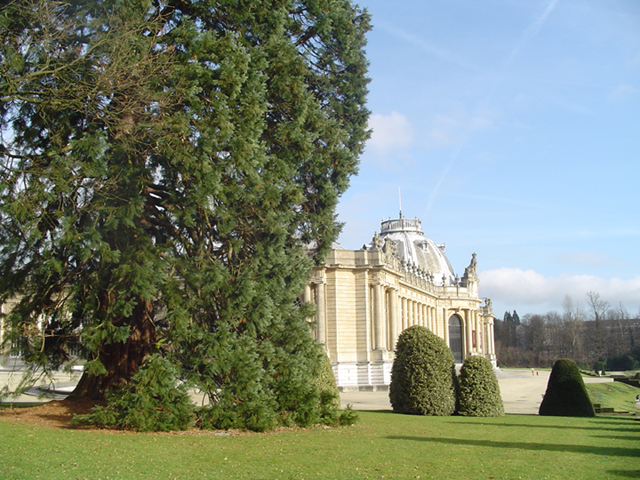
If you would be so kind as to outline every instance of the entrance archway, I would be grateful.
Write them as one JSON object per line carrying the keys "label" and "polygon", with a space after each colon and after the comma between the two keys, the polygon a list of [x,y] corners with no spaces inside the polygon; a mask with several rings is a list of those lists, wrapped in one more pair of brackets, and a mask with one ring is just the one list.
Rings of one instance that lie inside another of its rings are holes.
{"label": "entrance archway", "polygon": [[448,323],[449,337],[449,346],[452,352],[454,357],[455,363],[463,363],[463,349],[462,326],[462,322],[461,318],[457,315],[452,315],[449,319]]}

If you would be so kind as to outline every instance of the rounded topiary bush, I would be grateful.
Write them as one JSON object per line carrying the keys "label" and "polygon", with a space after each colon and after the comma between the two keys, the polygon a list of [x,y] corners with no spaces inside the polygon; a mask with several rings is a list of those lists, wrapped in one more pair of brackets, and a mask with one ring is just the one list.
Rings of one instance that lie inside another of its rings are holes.
{"label": "rounded topiary bush", "polygon": [[312,383],[317,386],[321,397],[325,399],[320,403],[324,404],[328,407],[335,407],[336,410],[339,409],[340,403],[340,393],[338,389],[330,360],[326,353],[319,347],[319,354],[320,360],[319,373]]}
{"label": "rounded topiary bush", "polygon": [[319,370],[317,375],[311,383],[317,387],[319,396],[317,410],[321,418],[320,423],[331,424],[337,422],[338,412],[340,405],[340,401],[339,392],[333,372],[330,360],[321,347],[318,347],[319,363]]}
{"label": "rounded topiary bush", "polygon": [[359,418],[356,412],[352,410],[349,404],[345,410],[340,411],[340,394],[333,371],[330,360],[324,350],[320,349],[321,362],[319,373],[315,380],[312,383],[317,386],[319,393],[319,398],[318,411],[320,414],[320,423],[331,425],[339,425],[346,426],[355,424]]}
{"label": "rounded topiary bush", "polygon": [[578,367],[575,362],[569,359],[559,359],[555,363],[551,372],[545,395],[539,409],[539,414],[546,416],[559,416],[592,417],[596,415]]}
{"label": "rounded topiary bush", "polygon": [[400,334],[397,342],[389,392],[390,401],[394,411],[399,413],[440,416],[451,415],[455,409],[454,370],[454,357],[444,340],[434,334],[425,327],[416,325],[408,328]]}
{"label": "rounded topiary bush", "polygon": [[466,416],[489,417],[504,415],[504,408],[500,392],[499,384],[494,372],[491,362],[485,358],[477,355],[469,357],[465,360],[458,379],[459,383],[458,390],[458,414]]}

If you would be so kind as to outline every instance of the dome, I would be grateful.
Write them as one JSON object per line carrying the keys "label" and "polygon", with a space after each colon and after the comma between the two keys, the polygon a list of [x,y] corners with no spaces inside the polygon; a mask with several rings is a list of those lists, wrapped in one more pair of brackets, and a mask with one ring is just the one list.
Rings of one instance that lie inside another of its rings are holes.
{"label": "dome", "polygon": [[455,276],[452,268],[444,253],[445,245],[437,245],[430,239],[424,236],[420,220],[403,218],[401,214],[400,219],[391,219],[381,222],[380,236],[383,241],[390,240],[394,242],[397,248],[398,256],[406,262],[416,265],[433,276],[435,285],[443,285],[443,275],[445,279],[445,285],[455,285]]}

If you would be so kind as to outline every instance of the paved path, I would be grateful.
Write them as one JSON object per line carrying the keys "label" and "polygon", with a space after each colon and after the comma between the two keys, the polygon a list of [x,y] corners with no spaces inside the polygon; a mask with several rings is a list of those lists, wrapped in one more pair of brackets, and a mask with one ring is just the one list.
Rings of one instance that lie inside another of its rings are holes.
{"label": "paved path", "polygon": [[[550,371],[539,371],[537,375],[532,376],[530,369],[505,369],[496,371],[506,413],[513,414],[537,414],[542,397],[546,389]],[[357,391],[341,392],[341,404],[344,409],[348,403],[355,410],[391,410],[387,391],[367,392]],[[76,372],[72,374],[66,373],[59,373],[55,375],[55,389],[59,391],[70,391],[79,378],[80,374]],[[7,384],[14,389],[20,380],[22,372],[0,371],[0,389]],[[23,395],[15,399],[9,398],[4,401],[12,402],[31,402],[38,401],[37,396],[31,395]],[[612,382],[611,378],[584,377],[585,383]],[[50,382],[42,380],[42,384],[46,385]]]}
{"label": "paved path", "polygon": [[[514,414],[537,414],[544,393],[545,393],[550,371],[540,371],[532,377],[530,369],[508,369],[497,371],[496,375],[498,379],[505,409],[505,413]],[[341,404],[344,409],[347,404],[351,404],[354,410],[391,410],[387,391],[371,392],[354,391],[354,392],[341,392]],[[585,383],[613,382],[612,378],[604,377],[600,378],[592,377],[584,377]]]}
{"label": "paved path", "polygon": [[[43,378],[36,382],[36,385],[57,391],[61,395],[55,395],[51,397],[57,399],[63,398],[72,391],[80,378],[81,374],[80,372],[65,373],[61,372],[55,372],[51,378]],[[14,390],[19,384],[24,372],[20,371],[0,370],[0,390],[8,387],[10,391]],[[19,403],[27,403],[43,401],[47,401],[47,399],[37,398],[43,391],[33,387],[28,394],[24,394],[17,397],[7,397],[2,400],[6,402]]]}

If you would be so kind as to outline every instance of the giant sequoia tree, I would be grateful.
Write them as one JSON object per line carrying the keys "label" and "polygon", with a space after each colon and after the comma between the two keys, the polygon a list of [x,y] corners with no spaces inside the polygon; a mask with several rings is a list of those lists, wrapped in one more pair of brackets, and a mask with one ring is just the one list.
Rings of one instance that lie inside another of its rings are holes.
{"label": "giant sequoia tree", "polygon": [[[277,422],[313,422],[319,395],[310,379],[319,369],[318,351],[305,320],[311,309],[295,303],[314,261],[319,263],[339,231],[333,215],[338,196],[346,189],[367,135],[365,34],[369,17],[346,0],[70,0],[17,0],[4,5],[0,14],[0,170],[0,300],[21,299],[8,317],[9,341],[19,342],[27,362],[54,368],[66,361],[72,348],[84,350],[88,365],[74,395],[99,398],[127,384],[153,352],[180,366],[183,378],[207,393],[212,403],[201,413],[202,423],[217,426],[247,425],[262,429]],[[302,246],[311,242],[317,247],[310,257]]]}

